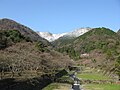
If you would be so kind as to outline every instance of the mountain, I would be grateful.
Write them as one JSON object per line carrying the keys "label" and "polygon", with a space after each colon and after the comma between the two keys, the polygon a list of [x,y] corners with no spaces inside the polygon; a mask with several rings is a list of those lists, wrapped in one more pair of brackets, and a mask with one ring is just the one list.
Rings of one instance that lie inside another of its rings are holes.
{"label": "mountain", "polygon": [[67,43],[67,45],[72,42],[73,42],[76,37],[78,37],[91,30],[93,28],[81,28],[76,30],[75,30],[71,32],[69,32],[63,36],[52,42],[50,42],[54,45],[53,46],[57,47],[66,45]]}
{"label": "mountain", "polygon": [[39,35],[44,38],[51,42],[52,42],[60,38],[72,38],[77,37],[89,31],[90,30],[92,29],[90,28],[82,28],[75,30],[71,32],[68,32],[60,34],[54,34],[47,32],[37,32],[38,34]]}
{"label": "mountain", "polygon": [[120,35],[120,28],[117,32],[118,35]]}
{"label": "mountain", "polygon": [[[34,78],[41,78],[42,82],[39,81],[41,84],[45,82],[50,82],[48,81],[44,81],[48,76],[52,82],[55,77],[56,80],[55,74],[62,70],[67,68],[68,66],[73,64],[72,60],[71,62],[69,56],[65,56],[62,54],[54,50],[49,46],[48,45],[46,46],[45,42],[47,43],[48,41],[42,38],[37,34],[29,28],[16,22],[12,20],[7,19],[3,19],[1,20],[0,21],[0,80],[0,88],[5,88],[0,90],[6,90],[5,86],[6,87],[9,84],[13,84],[11,85],[15,84],[11,81],[9,83],[5,81],[8,79],[8,78],[13,79],[16,81],[18,81],[17,80],[21,82],[22,81],[28,80],[29,84],[30,83],[33,84],[34,80]],[[1,79],[2,80],[6,82],[4,83],[2,83]],[[19,89],[17,86],[17,89],[15,87],[15,90],[18,90]],[[31,80],[33,80],[33,82],[31,83]],[[29,38],[29,39],[27,38],[28,36]],[[26,88],[26,86],[24,86],[25,88]],[[32,90],[34,89],[29,89]]]}
{"label": "mountain", "polygon": [[[49,45],[50,43],[46,40],[41,37],[35,32],[29,28],[12,20],[8,19],[1,19],[0,22],[0,71],[3,68],[9,68],[10,70],[10,65],[12,68],[12,63],[16,62],[16,63],[24,62],[24,67],[25,69],[28,62],[30,67],[35,69],[36,65],[39,64],[37,67],[41,68],[44,67],[44,71],[47,72],[46,68],[47,69],[51,69],[56,68],[57,70],[57,67],[61,67],[62,64],[61,65],[59,63],[61,63],[66,62],[67,66],[69,63],[69,58],[68,56],[64,56],[61,54],[55,51],[50,49]],[[16,69],[20,69],[24,68],[22,66],[18,67],[17,68],[17,64],[16,65]],[[1,61],[4,64],[2,68]],[[61,62],[58,63],[58,61],[60,61]],[[64,66],[66,66],[65,64]]]}
{"label": "mountain", "polygon": [[[107,71],[114,71],[116,66],[117,66],[116,70],[120,70],[117,68],[120,68],[120,50],[119,52],[120,48],[120,36],[115,32],[107,28],[95,28],[82,35],[74,39],[73,41],[68,43],[68,44],[61,45],[57,47],[56,46],[56,50],[60,52],[68,55],[75,60],[77,60],[76,62],[79,64],[81,64],[92,67],[103,69]],[[120,76],[120,71],[119,74]]]}
{"label": "mountain", "polygon": [[79,54],[88,53],[96,49],[98,49],[102,50],[106,52],[107,50],[111,50],[113,48],[114,48],[113,50],[115,50],[116,46],[119,47],[119,36],[117,35],[118,34],[109,29],[105,28],[95,28],[93,29],[88,32],[87,32],[80,36],[76,38],[71,42],[67,44],[58,46],[58,48],[69,47],[75,48],[74,49],[74,50],[79,52]]}
{"label": "mountain", "polygon": [[93,28],[86,27],[88,28],[83,28],[77,29],[71,32],[69,32],[62,37],[72,37],[70,38],[74,37],[77,37],[82,35],[87,32],[91,30]]}
{"label": "mountain", "polygon": [[17,22],[10,19],[4,18],[5,19],[0,19],[0,30],[17,30],[24,36],[28,39],[32,40],[33,41],[41,41],[45,43],[45,44],[49,44],[48,41],[39,36],[38,34],[31,29]]}
{"label": "mountain", "polygon": [[51,42],[65,35],[67,33],[58,34],[54,34],[47,32],[37,32],[39,36],[43,37],[44,38]]}

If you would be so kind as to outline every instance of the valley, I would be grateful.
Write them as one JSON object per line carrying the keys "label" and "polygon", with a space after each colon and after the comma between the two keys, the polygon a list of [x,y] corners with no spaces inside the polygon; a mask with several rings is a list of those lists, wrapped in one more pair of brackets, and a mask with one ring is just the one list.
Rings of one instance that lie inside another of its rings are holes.
{"label": "valley", "polygon": [[[120,90],[120,39],[119,30],[118,33],[117,33],[109,29],[104,27],[98,28],[84,28],[78,29],[74,31],[57,35],[56,35],[49,33],[42,33],[42,36],[40,36],[40,31],[39,33],[34,31],[28,27],[21,24],[15,21],[8,19],[1,19],[0,22],[0,90],[67,90],[72,89],[72,85],[76,82],[74,80],[70,78],[70,74],[76,73],[76,79],[77,77],[80,81],[80,87],[84,90]],[[76,71],[79,69],[81,71]]]}

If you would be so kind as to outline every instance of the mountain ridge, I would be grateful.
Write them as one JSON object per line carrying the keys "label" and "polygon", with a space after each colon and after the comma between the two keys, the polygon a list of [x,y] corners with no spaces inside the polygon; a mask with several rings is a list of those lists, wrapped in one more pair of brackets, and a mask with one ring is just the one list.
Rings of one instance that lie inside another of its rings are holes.
{"label": "mountain ridge", "polygon": [[70,36],[70,38],[77,37],[87,32],[93,28],[86,27],[88,28],[80,28],[70,32],[67,32],[59,34],[53,34],[49,32],[37,32],[39,36],[40,36],[46,39],[51,42],[52,42],[58,39],[64,37],[62,38],[67,37],[69,38]]}
{"label": "mountain ridge", "polygon": [[67,33],[57,34],[53,34],[49,32],[37,32],[40,37],[41,35],[41,37],[46,39],[51,42],[65,35]]}

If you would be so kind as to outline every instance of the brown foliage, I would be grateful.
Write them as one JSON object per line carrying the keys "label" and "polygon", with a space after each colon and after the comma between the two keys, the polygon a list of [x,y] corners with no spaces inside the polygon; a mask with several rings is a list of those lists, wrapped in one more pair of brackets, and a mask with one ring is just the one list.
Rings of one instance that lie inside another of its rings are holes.
{"label": "brown foliage", "polygon": [[19,75],[21,75],[23,71],[30,70],[38,72],[42,72],[51,73],[51,71],[54,72],[56,70],[67,67],[70,64],[69,57],[64,56],[61,54],[55,51],[50,50],[50,52],[43,52],[39,51],[36,47],[35,49],[35,43],[27,42],[22,43],[24,42],[20,43],[18,43],[3,50],[0,50],[0,69],[5,72],[7,71],[12,72],[12,73],[14,77],[14,73],[19,73]]}

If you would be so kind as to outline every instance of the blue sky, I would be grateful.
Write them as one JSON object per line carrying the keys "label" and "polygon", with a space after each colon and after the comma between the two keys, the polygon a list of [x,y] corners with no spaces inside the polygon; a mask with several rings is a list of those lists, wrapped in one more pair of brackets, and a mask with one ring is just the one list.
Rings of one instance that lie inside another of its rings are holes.
{"label": "blue sky", "polygon": [[0,18],[9,18],[14,20],[31,28],[36,31],[41,31],[45,32],[58,33],[68,32],[78,28],[85,27],[106,27],[116,31],[119,29],[120,29],[120,0],[0,0]]}

